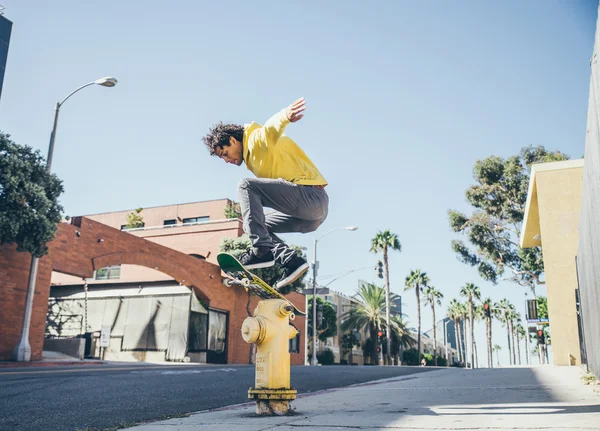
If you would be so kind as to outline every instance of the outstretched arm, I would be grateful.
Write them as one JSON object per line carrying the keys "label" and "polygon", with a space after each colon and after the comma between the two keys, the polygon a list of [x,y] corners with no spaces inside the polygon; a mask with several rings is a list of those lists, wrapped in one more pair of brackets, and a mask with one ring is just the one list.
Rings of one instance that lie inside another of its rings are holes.
{"label": "outstretched arm", "polygon": [[265,136],[267,143],[272,145],[276,143],[282,135],[285,128],[290,122],[298,122],[304,115],[303,113],[306,108],[306,103],[304,98],[299,98],[287,107],[270,118],[264,125]]}

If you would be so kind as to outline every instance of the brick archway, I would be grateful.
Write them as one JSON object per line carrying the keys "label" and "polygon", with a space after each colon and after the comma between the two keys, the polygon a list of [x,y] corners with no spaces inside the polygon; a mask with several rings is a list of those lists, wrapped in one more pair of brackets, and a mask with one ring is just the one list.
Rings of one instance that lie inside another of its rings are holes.
{"label": "brick archway", "polygon": [[[84,217],[75,217],[70,224],[60,223],[55,239],[49,244],[49,254],[40,259],[31,320],[30,339],[33,360],[41,360],[52,270],[83,278],[91,278],[96,269],[118,264],[140,265],[161,271],[186,286],[193,288],[197,296],[210,306],[230,312],[228,338],[228,363],[248,363],[250,347],[238,335],[246,315],[247,294],[241,289],[226,288],[221,284],[220,268],[214,264],[105,225]],[[16,252],[15,245],[0,246],[0,344],[0,360],[7,360],[11,358],[13,348],[17,344],[20,334],[31,258],[29,254]],[[288,297],[295,304],[304,309],[304,297],[294,293]],[[293,359],[293,363],[303,363],[302,354]],[[251,310],[255,307],[258,298],[252,297]],[[304,325],[304,319],[300,317],[298,323],[301,329]]]}

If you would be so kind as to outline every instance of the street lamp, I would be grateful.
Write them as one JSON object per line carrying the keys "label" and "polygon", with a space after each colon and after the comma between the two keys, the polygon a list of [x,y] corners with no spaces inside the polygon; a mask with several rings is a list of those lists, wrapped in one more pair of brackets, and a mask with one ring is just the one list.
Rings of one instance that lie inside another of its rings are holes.
{"label": "street lamp", "polygon": [[[29,342],[29,334],[31,315],[36,282],[39,258],[32,256],[28,284],[23,321],[22,329],[19,341],[13,351],[13,361],[30,361],[31,357],[31,350]],[[46,168],[51,172],[52,159],[59,111],[61,106],[74,94],[86,87],[93,85],[99,85],[105,87],[114,87],[118,82],[116,78],[112,77],[103,77],[81,86],[72,92],[60,102],[56,102],[53,126],[51,133]]]}
{"label": "street lamp", "polygon": [[451,320],[449,319],[445,321],[444,326],[445,347],[445,353],[447,367],[451,363],[449,362],[448,347],[448,331],[447,327],[448,323],[450,323]]}
{"label": "street lamp", "polygon": [[313,267],[313,276],[312,285],[313,289],[312,306],[313,340],[313,347],[311,363],[312,367],[317,365],[316,351],[317,347],[317,337],[316,300],[316,294],[317,290],[316,285],[316,280],[318,268],[317,267],[317,243],[327,235],[335,231],[340,230],[356,231],[359,228],[356,226],[347,226],[345,227],[336,228],[328,232],[319,238],[314,239]]}

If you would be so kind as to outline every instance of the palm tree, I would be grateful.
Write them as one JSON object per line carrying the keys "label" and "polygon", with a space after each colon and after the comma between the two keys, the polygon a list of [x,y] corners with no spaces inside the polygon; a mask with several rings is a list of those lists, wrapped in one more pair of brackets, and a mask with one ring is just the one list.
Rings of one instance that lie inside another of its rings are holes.
{"label": "palm tree", "polygon": [[501,350],[501,346],[496,344],[497,345],[494,345],[492,350],[496,352],[497,356],[497,364],[498,368],[500,366],[499,361],[499,356],[498,352]]}
{"label": "palm tree", "polygon": [[405,290],[414,289],[416,294],[417,316],[417,327],[418,331],[417,336],[417,345],[418,359],[420,362],[421,356],[421,321],[420,298],[420,293],[424,286],[426,286],[430,281],[426,273],[427,272],[421,272],[420,268],[415,270],[411,270],[410,274],[406,277],[405,282]]}
{"label": "palm tree", "polygon": [[436,303],[441,306],[441,298],[443,298],[443,294],[436,289],[435,287],[431,286],[427,286],[425,292],[425,304],[428,305],[430,304],[432,309],[433,323],[433,335],[434,357],[434,366],[437,366],[437,356],[436,352],[437,346],[436,323],[435,306]]}
{"label": "palm tree", "polygon": [[520,341],[525,339],[526,333],[525,329],[521,323],[520,318],[515,328],[515,332],[517,341],[518,359],[519,365],[521,365],[520,343]]}
{"label": "palm tree", "polygon": [[[385,283],[386,325],[389,328],[391,324],[390,319],[390,288],[389,277],[388,254],[388,250],[390,249],[401,252],[401,245],[397,235],[393,233],[389,229],[382,232],[380,230],[372,240],[370,251],[377,253],[381,251],[383,252],[383,258]],[[391,335],[390,331],[386,331],[386,340],[387,350],[386,359],[388,366],[390,363],[391,341]]]}
{"label": "palm tree", "polygon": [[[493,363],[492,340],[492,320],[496,315],[496,309],[498,305],[493,303],[492,299],[488,297],[482,303],[482,310],[484,313],[484,318],[486,326],[487,349],[488,361],[488,367],[493,369]],[[486,305],[489,312],[489,317],[485,315],[485,309]]]}
{"label": "palm tree", "polygon": [[470,327],[471,347],[470,354],[471,352],[471,368],[473,368],[475,363],[474,346],[474,311],[473,300],[474,298],[479,300],[481,296],[480,291],[478,287],[471,283],[467,283],[460,291],[460,295],[468,298],[469,316]]}
{"label": "palm tree", "polygon": [[515,320],[520,319],[520,314],[516,312],[515,306],[512,304],[510,304],[510,310],[508,314],[508,320],[511,335],[512,343],[512,353],[513,365],[516,365],[516,359],[515,326],[514,324]]}
{"label": "palm tree", "polygon": [[[341,316],[342,323],[341,330],[345,332],[355,329],[360,330],[367,330],[372,341],[376,346],[378,330],[387,328],[385,310],[384,312],[386,294],[385,289],[374,284],[368,283],[362,283],[358,289],[356,297],[358,301],[350,310]],[[371,357],[373,364],[378,362],[377,353],[374,348],[371,352]],[[395,330],[395,324],[392,320],[392,330]],[[395,294],[392,299],[397,299]],[[385,331],[389,334],[392,331]],[[401,327],[397,330],[403,330]]]}
{"label": "palm tree", "polygon": [[461,316],[462,316],[460,303],[456,299],[452,299],[449,304],[447,311],[447,316],[454,322],[454,327],[455,343],[457,347],[457,353],[459,362],[463,362],[460,335],[459,329]]}
{"label": "palm tree", "polygon": [[[483,306],[479,306],[475,305],[474,310],[474,318],[475,322],[481,322],[485,318]],[[478,354],[477,343],[475,339],[473,341],[474,346],[475,360],[475,367],[479,369],[478,360]]]}
{"label": "palm tree", "polygon": [[400,364],[401,359],[399,356],[403,348],[410,348],[416,344],[416,340],[410,332],[406,329],[406,324],[400,315],[395,314],[390,317],[392,332],[391,354],[393,357],[393,361],[394,365]]}
{"label": "palm tree", "polygon": [[469,322],[469,311],[468,302],[464,303],[462,302],[460,303],[462,315],[461,319],[463,323],[462,322],[461,332],[461,336],[463,340],[463,357],[467,359],[465,359],[465,366],[467,366],[469,362],[468,359],[469,354],[468,353],[469,338],[468,334]]}
{"label": "palm tree", "polygon": [[500,319],[507,329],[507,339],[509,355],[509,362],[512,366],[511,347],[511,334],[509,322],[509,318],[510,308],[512,304],[506,299],[502,299],[498,304],[501,312],[501,319]]}

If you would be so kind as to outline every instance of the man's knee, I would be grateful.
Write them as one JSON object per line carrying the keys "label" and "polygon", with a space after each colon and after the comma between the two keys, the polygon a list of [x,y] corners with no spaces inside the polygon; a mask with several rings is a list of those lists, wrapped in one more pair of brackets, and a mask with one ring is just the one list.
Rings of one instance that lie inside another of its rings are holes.
{"label": "man's knee", "polygon": [[251,178],[244,178],[240,180],[237,187],[238,191],[246,190],[250,188],[253,182]]}

